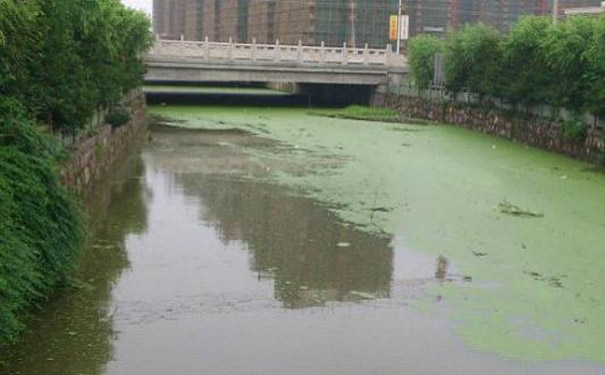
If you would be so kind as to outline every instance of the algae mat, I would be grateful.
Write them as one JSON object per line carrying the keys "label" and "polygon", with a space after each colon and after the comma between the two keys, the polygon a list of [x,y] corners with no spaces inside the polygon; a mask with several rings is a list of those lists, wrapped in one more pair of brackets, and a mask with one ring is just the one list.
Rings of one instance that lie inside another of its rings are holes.
{"label": "algae mat", "polygon": [[605,261],[605,175],[587,164],[482,134],[448,126],[420,126],[335,119],[310,116],[305,109],[165,106],[151,108],[151,113],[160,116],[170,125],[201,129],[240,129],[276,141],[280,146],[274,150],[248,150],[255,157],[276,160],[276,167],[268,178],[299,189],[303,193],[325,203],[345,221],[369,231],[386,232],[404,240],[414,250],[443,259],[457,270],[429,289],[414,304],[428,314],[444,314],[456,323],[456,331],[471,347],[511,358],[531,360],[587,360],[605,364],[605,287],[602,283]]}

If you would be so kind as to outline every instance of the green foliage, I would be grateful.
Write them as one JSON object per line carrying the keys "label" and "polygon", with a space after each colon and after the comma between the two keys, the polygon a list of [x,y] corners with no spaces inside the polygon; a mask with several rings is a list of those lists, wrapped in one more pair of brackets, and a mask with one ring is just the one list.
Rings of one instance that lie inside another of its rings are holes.
{"label": "green foliage", "polygon": [[116,104],[125,92],[140,85],[143,77],[144,67],[140,57],[152,44],[153,39],[148,18],[143,14],[124,7],[119,0],[34,0],[30,1],[0,0],[0,27],[0,94],[15,97],[28,104],[28,109],[41,121],[61,130],[74,131],[82,127],[99,107],[110,107]]}
{"label": "green foliage", "polygon": [[46,137],[39,133],[26,117],[23,108],[14,100],[0,99],[0,346],[14,342],[22,328],[24,312],[34,303],[40,300],[54,288],[64,283],[75,263],[80,247],[82,237],[80,212],[59,182],[54,170],[54,155]]}
{"label": "green foliage", "polygon": [[551,102],[553,87],[556,83],[552,78],[552,72],[547,68],[543,40],[546,32],[550,29],[552,22],[551,17],[522,17],[518,23],[512,28],[508,37],[503,43],[505,69],[502,75],[507,79],[500,96],[515,104],[531,105]]}
{"label": "green foliage", "polygon": [[82,222],[79,210],[58,181],[55,170],[55,160],[64,156],[57,140],[36,130],[36,119],[57,130],[74,132],[87,124],[93,113],[100,108],[111,108],[117,104],[124,93],[141,85],[144,67],[141,57],[153,41],[149,19],[143,14],[126,8],[117,0],[0,0],[0,346],[14,342],[23,328],[23,317],[31,306],[41,300],[65,281],[76,262],[82,236]]}
{"label": "green foliage", "polygon": [[562,137],[567,140],[578,142],[584,142],[587,136],[587,127],[583,121],[579,120],[571,120],[565,121],[562,125]]}
{"label": "green foliage", "polygon": [[29,2],[22,3],[18,3],[14,0],[0,0],[0,95],[13,84],[24,79],[24,75],[23,64],[35,57],[34,51],[26,49],[26,47],[34,44],[36,39],[36,34],[30,26],[35,15],[34,9]]}
{"label": "green foliage", "polygon": [[445,43],[442,40],[430,35],[422,34],[411,39],[409,43],[408,50],[409,62],[413,78],[417,86],[421,88],[428,88],[434,76],[435,62],[435,55],[443,51]]}
{"label": "green foliage", "polygon": [[110,124],[115,128],[125,125],[127,122],[131,120],[131,115],[129,111],[125,108],[121,106],[113,107],[109,112],[106,117],[106,121]]}
{"label": "green foliage", "polygon": [[598,155],[597,156],[597,162],[600,166],[605,167],[605,151],[600,151]]}
{"label": "green foliage", "polygon": [[[605,116],[605,15],[590,17],[571,17],[554,25],[549,17],[524,16],[512,28],[508,36],[502,36],[496,31],[481,24],[471,25],[449,35],[444,48],[444,65],[448,89],[455,92],[466,89],[479,94],[502,98],[513,104],[525,105],[546,104],[559,108],[564,107],[578,113],[587,111],[600,116]],[[411,64],[416,52],[410,51]],[[431,69],[429,63],[425,61],[425,69]]]}
{"label": "green foliage", "polygon": [[561,106],[577,111],[581,110],[586,99],[587,90],[589,83],[586,79],[585,75],[588,69],[588,62],[585,55],[593,34],[593,19],[588,17],[573,17],[548,30],[543,37],[543,49],[547,66],[551,74],[551,79],[558,84],[552,86],[554,93],[553,104]]}
{"label": "green foliage", "polygon": [[590,31],[586,33],[586,44],[582,53],[582,58],[584,62],[584,70],[582,73],[581,78],[584,83],[583,88],[584,90],[581,102],[580,108],[601,117],[605,116],[605,14],[604,16],[587,18],[584,22],[589,22]]}
{"label": "green foliage", "polygon": [[495,94],[499,92],[501,85],[501,76],[503,55],[502,46],[503,37],[498,31],[479,23],[474,25],[468,25],[458,32],[450,33],[444,52],[444,67],[448,89],[457,92],[464,88],[480,94]]}

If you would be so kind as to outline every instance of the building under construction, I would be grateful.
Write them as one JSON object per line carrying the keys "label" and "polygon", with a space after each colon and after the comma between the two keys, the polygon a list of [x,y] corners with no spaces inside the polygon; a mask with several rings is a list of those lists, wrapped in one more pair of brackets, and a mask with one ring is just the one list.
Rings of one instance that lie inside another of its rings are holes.
{"label": "building under construction", "polygon": [[251,42],[255,40],[259,43],[274,43],[278,40],[283,44],[296,44],[300,41],[306,45],[318,45],[323,42],[328,46],[339,46],[344,43],[361,47],[366,43],[373,47],[384,47],[389,41],[389,16],[397,14],[398,0],[154,0],[154,30],[161,38],[172,39],[202,40],[206,37],[213,41],[222,41]]}
{"label": "building under construction", "polygon": [[[225,41],[243,42],[274,43],[278,40],[283,44],[319,45],[323,42],[328,46],[340,46],[345,43],[350,46],[363,47],[366,43],[373,48],[383,48],[389,41],[389,18],[398,12],[398,0],[154,0],[154,30],[163,39],[203,40],[206,36],[212,41]],[[413,36],[422,33],[445,36],[449,30],[457,29],[466,24],[481,22],[505,32],[524,14],[542,15],[552,14],[554,0],[402,0],[402,12],[409,15],[409,35]],[[598,6],[601,0],[560,0],[559,12],[563,14],[565,7]]]}
{"label": "building under construction", "polygon": [[[410,16],[410,35],[425,33],[441,36],[445,36],[449,30],[456,30],[466,24],[481,22],[497,29],[502,32],[507,32],[514,23],[523,15],[552,15],[554,7],[553,0],[406,0],[406,11]],[[566,8],[586,6],[598,6],[601,0],[560,0],[558,12],[561,16]]]}

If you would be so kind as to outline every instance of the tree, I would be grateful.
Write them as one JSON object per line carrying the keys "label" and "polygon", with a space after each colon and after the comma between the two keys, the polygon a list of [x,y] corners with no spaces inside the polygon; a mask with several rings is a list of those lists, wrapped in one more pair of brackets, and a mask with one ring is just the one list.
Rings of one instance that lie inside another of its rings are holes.
{"label": "tree", "polygon": [[546,53],[543,41],[546,34],[551,27],[552,20],[548,17],[535,17],[531,16],[522,18],[512,28],[508,36],[503,43],[503,74],[505,79],[501,96],[514,104],[523,104],[528,105],[552,102],[553,87],[556,83],[553,79],[553,73],[546,64]]}
{"label": "tree", "polygon": [[466,88],[479,94],[488,94],[497,95],[501,94],[502,78],[502,35],[497,31],[480,23],[473,25],[468,25],[458,32],[454,32],[449,34],[444,53],[444,64],[447,86],[450,90],[456,92]]}
{"label": "tree", "polygon": [[415,37],[410,40],[408,49],[409,61],[413,78],[417,86],[421,88],[427,88],[433,80],[435,65],[435,55],[443,51],[444,47],[444,42],[440,39],[426,34],[422,34]]}
{"label": "tree", "polygon": [[572,17],[554,27],[549,28],[545,34],[543,44],[546,64],[549,69],[552,81],[557,83],[552,88],[554,96],[552,104],[570,109],[578,112],[583,109],[584,105],[588,98],[590,87],[590,81],[595,77],[586,77],[589,66],[586,56],[593,37],[593,20],[588,17]]}
{"label": "tree", "polygon": [[34,0],[28,1],[0,0],[0,85],[0,95],[6,95],[21,99],[28,104],[28,108],[38,119],[54,128],[73,132],[82,127],[99,107],[111,107],[118,103],[125,92],[140,85],[144,74],[144,66],[140,56],[151,46],[153,39],[150,29],[150,21],[144,14],[124,7],[119,0]]}
{"label": "tree", "polygon": [[586,93],[584,101],[584,109],[596,115],[605,116],[605,16],[591,18],[592,24],[592,33],[582,57],[586,63],[586,70],[582,78],[586,81]]}
{"label": "tree", "polygon": [[36,13],[36,5],[29,2],[18,3],[13,0],[0,0],[0,95],[13,95],[21,88],[18,84],[23,81],[26,73],[22,66],[36,57],[35,50],[30,47],[36,45],[38,38],[38,34],[33,26]]}

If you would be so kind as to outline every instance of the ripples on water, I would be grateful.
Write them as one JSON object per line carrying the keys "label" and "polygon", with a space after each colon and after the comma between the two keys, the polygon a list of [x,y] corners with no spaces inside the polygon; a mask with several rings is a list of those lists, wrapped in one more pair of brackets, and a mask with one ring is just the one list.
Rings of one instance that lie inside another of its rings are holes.
{"label": "ripples on water", "polygon": [[372,234],[340,221],[327,208],[296,191],[279,186],[268,178],[273,167],[304,172],[304,167],[261,158],[250,151],[282,147],[271,141],[241,133],[175,130],[159,127],[154,133],[154,141],[96,192],[89,205],[91,232],[90,249],[81,267],[79,288],[58,297],[44,312],[35,318],[24,343],[9,360],[8,374],[70,375],[187,374],[394,374],[403,373],[426,374],[567,374],[570,368],[591,375],[593,369],[575,364],[526,365],[471,351],[453,336],[451,323],[408,307],[411,302],[424,298],[423,291],[428,284],[466,282],[444,258],[435,259],[407,250],[402,239],[386,234]]}

